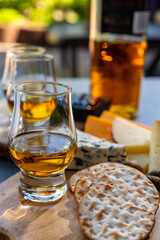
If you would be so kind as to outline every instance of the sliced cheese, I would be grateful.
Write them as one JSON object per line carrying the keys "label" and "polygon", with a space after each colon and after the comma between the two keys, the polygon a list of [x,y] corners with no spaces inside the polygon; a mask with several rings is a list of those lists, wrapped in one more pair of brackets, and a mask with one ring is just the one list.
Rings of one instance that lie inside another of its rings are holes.
{"label": "sliced cheese", "polygon": [[122,118],[120,119],[125,119],[127,122],[132,123],[135,125],[136,125],[149,130],[151,131],[151,128],[142,124],[129,119],[127,119],[117,114],[107,110],[105,110],[101,113],[100,118],[102,118],[108,120],[112,120],[112,121],[117,117]]}
{"label": "sliced cheese", "polygon": [[100,118],[102,118],[108,120],[109,120],[113,121],[115,117],[120,116],[107,110],[105,110],[101,113]]}
{"label": "sliced cheese", "polygon": [[151,142],[150,146],[149,163],[149,172],[154,171],[159,171],[160,169],[160,121],[156,120],[153,125],[152,128]]}
{"label": "sliced cheese", "polygon": [[148,173],[149,157],[149,153],[141,153],[137,154],[127,154],[128,160],[131,163],[136,166],[140,167],[142,172],[146,174],[147,173]]}
{"label": "sliced cheese", "polygon": [[84,130],[85,132],[97,137],[102,138],[104,138],[109,141],[112,141],[112,121],[110,120],[101,119],[101,118],[94,116],[88,115],[88,116],[85,122]]}
{"label": "sliced cheese", "polygon": [[87,132],[91,134],[100,138],[105,138],[110,141],[116,140],[115,141],[119,144],[124,144],[126,147],[126,151],[128,159],[128,161],[143,172],[146,173],[148,172],[149,158],[150,145],[151,133],[151,128],[148,127],[131,120],[126,119],[122,117],[118,117],[118,115],[113,113],[109,111],[103,111],[103,112],[100,116],[100,118],[93,116],[88,116],[88,117],[85,124],[85,132]]}
{"label": "sliced cheese", "polygon": [[129,154],[139,154],[142,153],[140,154],[147,153],[148,155],[150,147],[149,145],[148,145],[126,145],[126,153]]}
{"label": "sliced cheese", "polygon": [[112,128],[113,137],[116,142],[121,144],[125,144],[127,146],[139,146],[137,145],[144,146],[148,146],[147,148],[149,147],[151,138],[151,131],[147,128],[149,127],[142,127],[138,124],[132,121],[132,122],[120,117],[116,117],[113,121]]}

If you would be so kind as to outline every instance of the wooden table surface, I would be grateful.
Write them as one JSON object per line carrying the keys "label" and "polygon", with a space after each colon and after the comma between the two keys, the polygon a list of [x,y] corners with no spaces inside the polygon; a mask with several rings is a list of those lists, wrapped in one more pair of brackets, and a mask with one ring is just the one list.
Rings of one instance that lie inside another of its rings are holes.
{"label": "wooden table surface", "polygon": [[[22,206],[19,201],[18,194],[18,185],[19,173],[18,173],[0,184],[0,239],[33,240],[72,240],[84,240],[86,239],[82,233],[77,220],[77,207],[72,194],[69,190],[61,201],[55,205],[43,207],[29,207],[28,205]],[[151,126],[156,119],[160,119],[160,93],[159,95],[160,83],[159,78],[150,78],[145,80],[142,84],[141,93],[139,113],[136,120],[144,124]],[[0,155],[2,156],[7,153],[7,140],[9,117],[9,111],[5,100],[0,100]],[[83,92],[89,92],[89,81],[86,79],[73,80],[67,79],[58,81],[71,85],[74,92],[80,93],[83,88]],[[160,240],[160,209],[157,213],[155,226],[151,235],[150,240]],[[66,174],[72,174],[68,170]]]}

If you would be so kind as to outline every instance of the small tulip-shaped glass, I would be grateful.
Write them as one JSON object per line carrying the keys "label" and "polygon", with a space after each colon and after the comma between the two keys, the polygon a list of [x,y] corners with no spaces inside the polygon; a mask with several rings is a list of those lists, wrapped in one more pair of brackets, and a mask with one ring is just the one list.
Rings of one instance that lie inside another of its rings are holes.
{"label": "small tulip-shaped glass", "polygon": [[28,200],[32,202],[47,203],[56,201],[62,198],[65,193],[67,188],[65,174],[65,170],[74,158],[76,151],[76,130],[73,115],[71,97],[72,92],[70,87],[62,84],[50,82],[28,82],[20,84],[15,87],[15,102],[12,120],[9,133],[9,139],[8,143],[9,147],[9,152],[12,159],[20,169],[21,174],[19,184],[19,190],[21,201]]}
{"label": "small tulip-shaped glass", "polygon": [[7,89],[6,96],[9,108],[11,112],[13,112],[14,100],[14,90],[16,85],[23,82],[27,82],[32,81],[32,82],[37,81],[42,81],[46,82],[47,81],[56,82],[56,79],[54,67],[54,59],[53,55],[48,54],[38,55],[37,54],[33,56],[33,55],[27,52],[26,53],[12,54],[11,63],[11,69],[8,87]]}
{"label": "small tulip-shaped glass", "polygon": [[45,48],[37,46],[29,45],[19,45],[17,46],[13,46],[8,48],[6,52],[6,54],[4,70],[2,77],[2,87],[4,95],[6,95],[7,90],[9,83],[11,71],[11,60],[13,56],[13,55],[18,56],[33,56],[33,57],[37,56],[41,56],[46,52]]}

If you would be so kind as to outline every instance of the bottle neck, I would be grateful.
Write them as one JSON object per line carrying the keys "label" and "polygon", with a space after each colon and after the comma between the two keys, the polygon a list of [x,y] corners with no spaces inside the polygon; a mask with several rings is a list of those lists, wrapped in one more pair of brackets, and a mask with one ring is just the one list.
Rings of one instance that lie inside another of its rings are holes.
{"label": "bottle neck", "polygon": [[124,34],[137,36],[142,37],[145,39],[147,35],[148,26],[150,14],[149,10],[150,8],[150,0],[132,0],[128,1],[122,0],[92,0],[91,5],[91,10],[90,33],[90,38],[92,39],[99,35],[103,33],[109,33]]}

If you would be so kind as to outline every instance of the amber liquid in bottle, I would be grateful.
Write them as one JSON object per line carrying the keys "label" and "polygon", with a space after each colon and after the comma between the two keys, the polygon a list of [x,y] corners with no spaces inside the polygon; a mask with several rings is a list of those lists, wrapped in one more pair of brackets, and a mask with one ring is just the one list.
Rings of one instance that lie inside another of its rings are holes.
{"label": "amber liquid in bottle", "polygon": [[139,93],[141,79],[143,75],[144,61],[144,56],[147,45],[146,41],[140,41],[140,42],[125,38],[123,39],[120,38],[112,39],[112,41],[109,40],[103,36],[103,37],[95,39],[92,57],[91,68],[91,94],[94,98],[103,97],[108,97],[112,102],[110,110],[113,112],[121,114],[125,117],[134,118],[137,112],[138,107]]}
{"label": "amber liquid in bottle", "polygon": [[69,136],[61,134],[56,134],[48,132],[43,132],[30,132],[23,134],[21,134],[10,140],[9,145],[9,151],[12,158],[19,168],[27,174],[32,176],[39,177],[48,177],[58,173],[65,169],[73,159],[76,153],[76,144]]}

